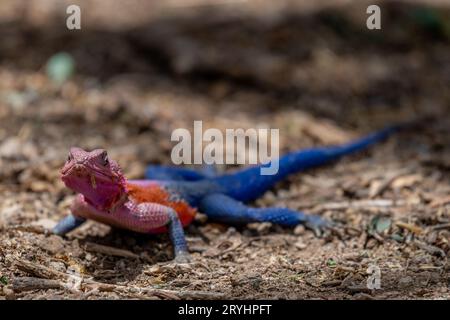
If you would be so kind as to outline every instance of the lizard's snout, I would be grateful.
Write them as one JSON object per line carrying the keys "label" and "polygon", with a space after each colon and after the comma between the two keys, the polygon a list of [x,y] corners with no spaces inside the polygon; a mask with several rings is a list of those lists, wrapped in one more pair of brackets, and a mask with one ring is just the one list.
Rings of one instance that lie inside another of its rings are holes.
{"label": "lizard's snout", "polygon": [[82,173],[86,173],[86,169],[83,163],[81,163],[77,162],[77,163],[68,168],[64,168],[61,172],[63,176],[68,176],[72,175],[81,176],[84,174]]}

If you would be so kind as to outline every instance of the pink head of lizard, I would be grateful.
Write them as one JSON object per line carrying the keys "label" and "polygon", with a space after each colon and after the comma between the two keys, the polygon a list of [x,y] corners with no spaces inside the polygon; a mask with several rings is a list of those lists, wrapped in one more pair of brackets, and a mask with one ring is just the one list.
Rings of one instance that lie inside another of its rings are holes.
{"label": "pink head of lizard", "polygon": [[126,180],[118,164],[114,161],[109,159],[106,150],[98,149],[89,152],[73,146],[70,150],[68,158],[61,172],[61,178],[67,187],[78,193],[82,194],[87,202],[100,210],[109,211],[122,201],[127,194]]}

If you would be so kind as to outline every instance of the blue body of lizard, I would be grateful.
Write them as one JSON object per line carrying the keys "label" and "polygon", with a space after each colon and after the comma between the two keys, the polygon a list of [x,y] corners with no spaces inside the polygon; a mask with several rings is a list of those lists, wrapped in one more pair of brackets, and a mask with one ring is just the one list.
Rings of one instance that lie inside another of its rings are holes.
{"label": "blue body of lizard", "polygon": [[160,180],[168,190],[180,196],[192,206],[197,207],[211,219],[233,224],[253,222],[270,222],[286,226],[293,226],[302,223],[314,230],[319,230],[326,226],[330,223],[317,216],[304,213],[286,208],[256,208],[248,207],[243,203],[255,200],[281,180],[294,173],[326,164],[342,157],[362,150],[384,139],[399,128],[392,126],[358,140],[340,146],[322,147],[308,149],[290,153],[283,156],[279,159],[279,171],[274,175],[260,175],[261,166],[246,168],[236,172],[220,175],[215,175],[210,168],[197,171],[184,168],[152,165],[147,168],[146,178]]}

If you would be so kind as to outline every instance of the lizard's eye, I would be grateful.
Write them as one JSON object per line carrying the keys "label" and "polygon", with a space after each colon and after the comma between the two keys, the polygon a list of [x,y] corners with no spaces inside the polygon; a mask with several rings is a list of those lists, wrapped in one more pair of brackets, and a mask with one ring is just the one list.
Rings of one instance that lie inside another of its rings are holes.
{"label": "lizard's eye", "polygon": [[105,166],[109,165],[109,161],[107,153],[105,152],[102,156],[103,165]]}
{"label": "lizard's eye", "polygon": [[73,158],[72,154],[69,154],[67,160],[68,161],[74,160],[73,159]]}

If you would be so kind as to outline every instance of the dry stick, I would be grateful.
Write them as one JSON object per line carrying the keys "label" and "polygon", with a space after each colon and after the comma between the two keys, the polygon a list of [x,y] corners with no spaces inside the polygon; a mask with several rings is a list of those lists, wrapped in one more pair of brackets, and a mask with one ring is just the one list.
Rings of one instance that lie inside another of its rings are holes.
{"label": "dry stick", "polygon": [[38,290],[56,289],[60,289],[65,287],[61,282],[57,280],[45,279],[33,277],[15,277],[11,283],[11,287],[15,292],[19,292],[40,289]]}
{"label": "dry stick", "polygon": [[71,275],[55,270],[49,268],[39,264],[34,263],[24,260],[15,257],[14,261],[17,268],[25,272],[36,276],[41,278],[67,280]]}
{"label": "dry stick", "polygon": [[445,258],[446,256],[445,252],[441,249],[435,246],[426,244],[421,242],[417,240],[416,239],[413,243],[419,248],[431,254],[431,255],[440,256],[441,258]]}
{"label": "dry stick", "polygon": [[335,210],[353,208],[357,208],[380,207],[389,207],[400,206],[405,205],[405,201],[400,200],[396,201],[389,199],[376,199],[374,200],[365,200],[353,201],[333,202],[324,204],[319,206],[320,209],[325,210]]}
{"label": "dry stick", "polygon": [[433,230],[449,229],[450,229],[450,223],[445,223],[441,224],[438,224],[430,228]]}
{"label": "dry stick", "polygon": [[402,169],[404,170],[399,170],[395,172],[389,174],[381,183],[376,189],[372,191],[370,195],[369,194],[370,198],[374,198],[376,197],[382,193],[388,188],[389,188],[393,181],[397,179],[399,177],[405,175],[411,171],[407,169]]}
{"label": "dry stick", "polygon": [[[49,279],[57,279],[64,280],[68,282],[77,278],[80,280],[80,286],[83,286],[102,291],[119,291],[127,294],[132,293],[138,293],[171,299],[219,299],[224,298],[224,294],[217,292],[193,291],[179,291],[162,289],[130,287],[121,285],[109,284],[97,282],[77,276],[71,275],[58,271],[49,268],[35,263],[16,258],[15,261],[15,265],[21,270],[30,274],[32,274],[38,277]],[[68,285],[60,282],[60,286],[67,288]]]}
{"label": "dry stick", "polygon": [[347,286],[346,289],[353,293],[358,293],[363,292],[370,293],[373,291],[365,286],[361,285],[355,285],[353,286]]}
{"label": "dry stick", "polygon": [[242,241],[237,241],[239,242],[234,243],[231,247],[220,252],[216,254],[211,255],[210,257],[216,257],[221,256],[227,253],[231,252],[235,250],[244,244]]}
{"label": "dry stick", "polygon": [[431,208],[437,208],[441,206],[443,206],[449,203],[450,203],[450,196],[446,196],[446,197],[441,198],[433,201],[430,205]]}
{"label": "dry stick", "polygon": [[20,231],[33,233],[40,234],[47,234],[51,231],[47,230],[41,226],[35,225],[13,225],[6,228],[9,230],[15,230]]}
{"label": "dry stick", "polygon": [[415,225],[402,222],[401,223],[400,221],[395,223],[397,226],[403,229],[409,230],[411,232],[418,235],[422,233],[423,231],[423,229]]}
{"label": "dry stick", "polygon": [[86,243],[86,250],[92,252],[99,253],[107,255],[122,257],[135,259],[139,259],[138,255],[130,251],[122,249],[120,249],[108,246],[97,244],[91,242],[87,242],[89,243]]}

